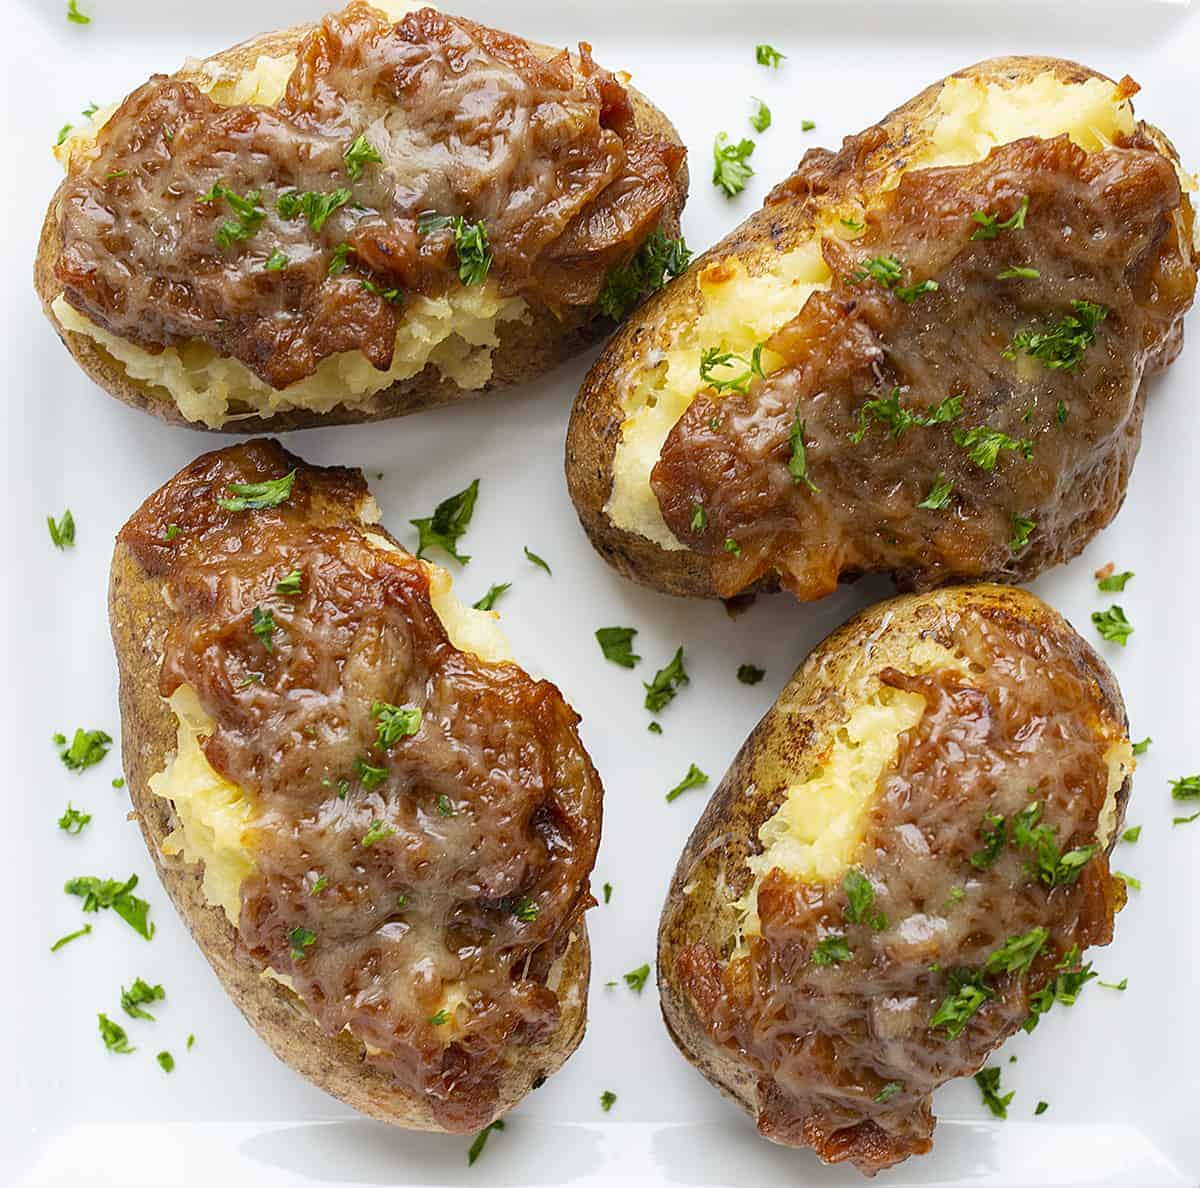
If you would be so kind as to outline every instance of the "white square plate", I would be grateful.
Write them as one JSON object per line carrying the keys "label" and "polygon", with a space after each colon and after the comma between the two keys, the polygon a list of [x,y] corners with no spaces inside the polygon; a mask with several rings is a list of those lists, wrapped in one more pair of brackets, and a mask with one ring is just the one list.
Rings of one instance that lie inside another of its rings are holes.
{"label": "white square plate", "polygon": [[[58,181],[48,142],[88,102],[121,97],[151,73],[320,12],[317,0],[169,4],[152,0],[80,0],[91,25],[67,24],[64,0],[6,0],[3,141],[9,195],[1,221],[5,391],[4,609],[9,653],[2,689],[8,811],[0,833],[9,971],[0,990],[6,1074],[0,1082],[0,1181],[28,1186],[484,1184],[828,1185],[859,1183],[857,1174],[769,1144],[677,1055],[661,1024],[651,982],[641,996],[603,983],[653,958],[658,911],[675,859],[705,800],[700,790],[667,805],[663,795],[694,761],[716,780],[803,655],[830,629],[888,589],[867,580],[811,607],[772,597],[732,620],[721,606],[662,598],[620,580],[587,545],[561,477],[564,427],[586,358],[518,391],[383,424],[291,434],[285,443],[312,461],[363,467],[395,532],[478,475],[482,487],[458,590],[471,601],[497,580],[514,582],[502,606],[504,625],[525,665],[554,679],[584,718],[583,734],[607,785],[605,832],[595,880],[614,884],[613,901],[589,914],[595,964],[589,1034],[563,1071],[521,1105],[470,1170],[463,1139],[408,1134],[357,1118],[274,1060],[228,1001],[163,894],[115,778],[120,755],[76,777],[58,763],[50,735],[80,726],[118,733],[114,668],[105,615],[107,565],[114,532],[152,489],[219,438],[163,426],[96,391],[57,342],[33,295],[29,270],[45,205]],[[1194,527],[1200,345],[1194,343],[1151,393],[1141,454],[1121,516],[1075,561],[1035,585],[1091,638],[1090,612],[1102,606],[1090,574],[1109,559],[1138,574],[1121,600],[1137,630],[1126,649],[1100,644],[1121,679],[1136,735],[1155,738],[1139,767],[1129,821],[1145,827],[1138,845],[1121,847],[1116,864],[1145,880],[1121,916],[1114,945],[1092,954],[1105,980],[1130,979],[1124,995],[1096,987],[1005,1047],[1004,1084],[1017,1092],[1006,1123],[990,1118],[969,1079],[938,1093],[935,1152],[884,1174],[886,1184],[1057,1185],[1185,1185],[1200,1182],[1200,1011],[1195,1010],[1199,826],[1172,828],[1168,780],[1200,768],[1196,735],[1200,563]],[[464,0],[463,13],[559,45],[590,39],[600,63],[623,69],[674,119],[692,151],[693,194],[684,221],[689,243],[699,250],[747,215],[810,145],[836,144],[947,72],[994,53],[1033,52],[1077,58],[1117,78],[1128,71],[1146,87],[1137,110],[1173,135],[1186,163],[1200,165],[1200,122],[1196,115],[1200,14],[1178,5],[837,3],[492,3]],[[95,932],[52,955],[50,941],[80,925],[79,903],[60,889],[72,875],[124,876],[137,871],[159,930],[149,945],[111,914],[90,917]],[[751,94],[769,102],[776,122],[759,140],[749,191],[729,202],[708,183],[714,133],[747,134]],[[118,1013],[119,988],[138,975],[167,987],[156,1024],[131,1022],[132,1057],[107,1054],[97,1035],[96,1012]],[[647,734],[641,683],[683,643],[692,681],[663,715],[664,735]],[[592,631],[612,623],[637,626],[642,665],[632,674],[602,660]],[[78,547],[62,554],[50,547],[44,517],[69,505],[78,523]],[[79,838],[54,827],[68,797],[95,817]],[[769,40],[790,55],[778,72],[756,66],[752,47]],[[742,661],[766,666],[767,680],[749,689],[733,676]],[[168,1078],[153,1061],[159,1048],[173,1050],[178,1066]],[[551,562],[553,578],[524,561],[524,544]],[[611,1113],[600,1112],[602,1090],[619,1094]]]}

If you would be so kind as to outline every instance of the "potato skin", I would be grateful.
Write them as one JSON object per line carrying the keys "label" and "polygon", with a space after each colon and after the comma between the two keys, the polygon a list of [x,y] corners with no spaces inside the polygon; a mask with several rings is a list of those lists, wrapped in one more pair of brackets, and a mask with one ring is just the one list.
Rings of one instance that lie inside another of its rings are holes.
{"label": "potato skin", "polygon": [[[303,409],[283,410],[268,418],[256,415],[230,420],[215,431],[234,434],[253,434],[384,420],[464,400],[535,378],[607,336],[613,325],[606,319],[571,310],[561,320],[547,309],[530,307],[530,321],[504,322],[497,327],[499,343],[493,354],[493,373],[485,387],[466,391],[429,364],[415,376],[396,382],[376,394],[367,406],[353,408],[341,405],[326,413]],[[130,377],[123,366],[92,338],[63,328],[49,307],[62,290],[54,271],[61,247],[57,192],[46,211],[34,264],[34,285],[47,319],[82,369],[97,385],[122,402],[172,424],[212,432],[208,426],[185,418],[165,388]],[[251,69],[260,56],[281,56],[294,52],[297,42],[314,26],[304,25],[263,34],[202,60],[186,64],[173,77],[197,83],[209,63],[236,72]],[[668,117],[636,89],[627,87],[638,129],[680,145],[682,141]],[[679,235],[679,215],[688,194],[688,172],[685,160],[675,176],[679,208],[666,212],[660,228],[670,237]],[[529,42],[538,55],[549,59],[561,50]]]}
{"label": "potato skin", "polygon": [[[699,276],[704,269],[736,255],[751,276],[763,273],[770,258],[787,253],[812,236],[820,207],[837,204],[858,167],[838,157],[829,189],[806,200],[793,199],[763,207],[691,263],[687,271],[644,304],[618,331],[588,373],[577,397],[569,423],[565,463],[568,488],[582,526],[597,551],[624,576],[663,593],[693,597],[717,597],[709,576],[707,558],[688,549],[670,550],[614,524],[604,510],[612,490],[614,457],[621,437],[622,397],[648,355],[674,339],[678,327],[695,319],[699,306]],[[931,114],[946,78],[942,78],[874,124],[880,141],[863,156],[862,164],[869,171],[903,159],[927,138],[920,124]],[[1013,85],[1048,74],[1070,85],[1108,76],[1066,59],[1034,56],[1005,56],[982,61],[945,77]],[[1148,130],[1173,159],[1178,155],[1160,131]],[[754,590],[775,589],[777,584],[773,579],[758,583]]]}
{"label": "potato skin", "polygon": [[[150,577],[121,542],[113,555],[109,593],[110,624],[118,664],[123,766],[133,809],[161,881],[192,936],[236,1006],[277,1057],[319,1087],[365,1115],[409,1129],[443,1131],[425,1098],[403,1087],[364,1059],[363,1044],[344,1032],[332,1037],[324,1035],[293,993],[279,983],[263,976],[259,967],[248,958],[223,910],[209,904],[202,890],[202,867],[162,853],[162,842],[176,825],[172,805],[149,790],[148,779],[163,769],[176,746],[176,716],[158,692],[163,643],[172,615],[158,582]],[[558,993],[562,1010],[557,1030],[540,1045],[521,1048],[500,1075],[496,1117],[513,1107],[537,1084],[558,1069],[579,1044],[585,1029],[590,957],[586,927],[580,923],[564,956]]]}
{"label": "potato skin", "polygon": [[[754,1117],[757,1111],[758,1075],[752,1064],[716,1042],[677,979],[677,957],[696,941],[707,942],[716,954],[726,953],[734,940],[736,919],[728,904],[746,891],[752,878],[746,859],[759,852],[758,831],[783,801],[788,784],[809,767],[809,755],[846,718],[849,707],[843,692],[857,672],[905,665],[911,647],[925,631],[934,635],[942,612],[975,609],[996,623],[1035,629],[1063,661],[1085,675],[1101,720],[1123,730],[1128,724],[1120,688],[1104,662],[1056,611],[1023,589],[982,583],[899,597],[874,605],[831,634],[808,655],[771,708],[742,745],[687,842],[671,882],[660,920],[656,972],[665,1027],[681,1052],[714,1086]],[[1132,783],[1127,777],[1117,794],[1116,826],[1108,848],[1116,843]]]}

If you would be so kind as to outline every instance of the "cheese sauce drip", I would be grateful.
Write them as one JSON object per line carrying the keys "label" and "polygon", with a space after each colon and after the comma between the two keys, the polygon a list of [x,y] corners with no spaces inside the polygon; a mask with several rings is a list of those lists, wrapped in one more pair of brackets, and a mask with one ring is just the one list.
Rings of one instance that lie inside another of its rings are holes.
{"label": "cheese sauce drip", "polygon": [[[272,442],[258,441],[202,457],[149,500],[120,535],[143,566],[160,580],[177,615],[165,641],[159,689],[165,698],[187,684],[214,723],[201,748],[214,770],[244,791],[254,810],[245,836],[255,870],[242,882],[239,939],[248,957],[286,977],[328,1035],[347,1029],[367,1046],[367,1058],[433,1100],[435,1114],[448,1129],[470,1131],[492,1116],[498,1070],[515,1047],[552,1035],[560,1016],[552,972],[590,901],[588,882],[599,834],[602,787],[576,732],[577,717],[551,683],[533,680],[512,663],[487,663],[452,646],[430,600],[428,571],[415,557],[370,543],[358,514],[368,491],[358,471],[308,467]],[[297,470],[290,497],[274,509],[226,511],[217,504],[230,485],[278,478]],[[415,730],[381,744],[377,703],[420,710]]]}
{"label": "cheese sauce drip", "polygon": [[[786,1145],[811,1146],[826,1161],[850,1160],[869,1174],[930,1148],[934,1123],[930,1095],[942,1082],[975,1072],[991,1052],[1029,1018],[1032,996],[1064,970],[1079,971],[1083,949],[1111,940],[1114,911],[1124,897],[1106,858],[1124,806],[1111,787],[1107,750],[1122,737],[1100,721],[1093,674],[1082,654],[1068,657],[1034,628],[974,612],[949,616],[940,641],[966,658],[966,665],[913,675],[886,666],[876,674],[883,685],[921,695],[926,707],[917,724],[901,733],[896,757],[878,777],[865,834],[850,867],[870,887],[864,902],[852,903],[846,880],[803,881],[775,867],[757,889],[761,932],[747,938],[747,951],[723,957],[702,941],[688,946],[677,957],[680,980],[717,1042],[746,1057],[757,1072],[758,1128]],[[967,1012],[960,1032],[933,1021],[962,978],[981,980],[987,991],[975,1013]],[[1026,937],[1028,967],[1006,970],[992,957],[1015,937]],[[1022,816],[1042,847],[1030,845],[1018,825]]]}
{"label": "cheese sauce drip", "polygon": [[[490,277],[501,291],[560,312],[595,303],[609,268],[626,260],[666,214],[682,205],[675,178],[684,150],[638,130],[627,91],[581,47],[577,64],[564,51],[546,61],[520,38],[424,8],[394,24],[357,0],[341,13],[329,15],[300,41],[295,69],[277,106],[217,104],[192,83],[158,75],[130,95],[99,131],[95,148],[74,154],[58,200],[63,247],[56,269],[68,302],[97,325],[152,351],[202,340],[279,389],[312,374],[323,358],[357,348],[381,371],[391,364],[404,291],[438,295],[460,279],[461,258],[453,218],[485,228]],[[430,210],[448,218],[442,226],[420,229],[418,215]],[[482,260],[483,245],[475,243],[467,259]]]}

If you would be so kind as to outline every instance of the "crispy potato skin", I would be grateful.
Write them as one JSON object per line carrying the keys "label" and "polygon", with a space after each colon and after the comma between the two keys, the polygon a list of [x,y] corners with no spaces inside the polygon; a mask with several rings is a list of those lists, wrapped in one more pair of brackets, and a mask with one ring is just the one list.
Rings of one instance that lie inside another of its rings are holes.
{"label": "crispy potato skin", "polygon": [[[813,235],[819,207],[837,203],[852,175],[851,161],[842,160],[828,190],[807,201],[790,201],[763,207],[691,263],[689,270],[647,301],[618,331],[589,372],[576,399],[568,429],[565,466],[569,491],[582,525],[596,550],[624,576],[661,592],[687,597],[716,597],[705,558],[689,549],[667,550],[647,538],[613,524],[604,510],[612,490],[614,457],[621,435],[623,392],[647,355],[673,339],[677,327],[695,319],[699,308],[699,276],[704,269],[734,255],[741,259],[750,275],[761,274],[772,257],[787,253]],[[945,79],[933,84],[877,122],[881,142],[864,158],[868,171],[905,158],[925,138],[921,125],[934,109]],[[1067,84],[1107,77],[1078,63],[1051,57],[1008,56],[988,59],[947,76],[1013,85],[1048,73]],[[1159,131],[1150,132],[1174,158],[1175,150]],[[777,583],[770,579],[754,589],[774,589]]]}
{"label": "crispy potato skin", "polygon": [[[530,320],[501,323],[497,331],[500,343],[493,353],[493,376],[482,389],[464,390],[430,364],[412,378],[397,382],[373,396],[369,407],[339,407],[325,413],[302,409],[284,410],[270,417],[251,416],[226,422],[217,432],[251,434],[384,420],[471,398],[539,376],[609,334],[611,322],[575,311],[561,320],[546,309],[530,307]],[[80,366],[97,385],[122,402],[172,424],[211,432],[206,425],[186,419],[164,388],[130,377],[122,365],[91,338],[62,328],[49,306],[62,290],[53,272],[61,249],[57,193],[51,201],[43,223],[34,264],[34,285],[48,321]],[[260,56],[281,56],[294,52],[298,42],[313,26],[303,25],[258,36],[181,69],[173,77],[194,82],[202,80],[205,66],[211,63],[236,72],[251,69]],[[667,116],[633,87],[627,87],[638,129],[679,144],[683,143]],[[688,172],[685,161],[676,175],[680,211],[687,198]],[[679,210],[669,211],[660,226],[669,237],[679,235]],[[561,50],[531,42],[538,55],[550,59]]]}
{"label": "crispy potato skin", "polygon": [[[172,615],[158,582],[150,578],[123,544],[118,543],[113,557],[109,593],[110,624],[118,663],[123,765],[133,809],[163,886],[227,993],[250,1024],[277,1057],[319,1087],[365,1115],[409,1129],[442,1131],[425,1098],[405,1089],[364,1059],[363,1044],[344,1032],[332,1037],[323,1034],[294,994],[270,978],[246,955],[223,911],[210,905],[202,892],[201,866],[163,855],[162,842],[176,825],[172,805],[149,791],[148,778],[162,770],[176,746],[176,717],[158,690],[163,641]],[[558,1028],[545,1042],[517,1051],[501,1077],[495,1115],[500,1116],[523,1098],[534,1085],[557,1070],[580,1043],[585,1029],[590,956],[586,929],[582,924],[574,933],[564,958],[558,994],[562,1010]]]}
{"label": "crispy potato skin", "polygon": [[[752,877],[745,861],[760,850],[758,831],[783,801],[788,784],[810,766],[808,759],[814,745],[846,718],[848,707],[841,691],[869,651],[872,670],[891,665],[903,668],[913,644],[936,624],[943,610],[976,608],[995,622],[1034,627],[1064,660],[1086,674],[1101,718],[1124,729],[1128,721],[1121,693],[1109,668],[1057,612],[1025,590],[982,583],[902,596],[873,606],[838,629],[812,651],[740,749],[685,846],[668,891],[658,932],[657,973],[661,1008],[666,1027],[679,1050],[715,1087],[753,1116],[757,1114],[758,1076],[751,1063],[713,1042],[706,1025],[677,981],[677,957],[689,944],[705,940],[718,955],[727,951],[734,938],[736,918],[728,904],[746,891]],[[1132,783],[1128,777],[1117,794],[1117,824],[1109,848],[1116,843]]]}

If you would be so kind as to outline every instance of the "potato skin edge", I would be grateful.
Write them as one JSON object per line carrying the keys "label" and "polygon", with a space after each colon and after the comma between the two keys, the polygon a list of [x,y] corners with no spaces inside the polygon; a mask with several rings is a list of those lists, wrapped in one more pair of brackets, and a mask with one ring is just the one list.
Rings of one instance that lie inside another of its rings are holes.
{"label": "potato skin edge", "polygon": [[[612,490],[614,458],[621,434],[621,377],[633,369],[658,332],[692,320],[699,305],[699,271],[735,255],[741,258],[751,275],[762,272],[769,257],[786,253],[810,236],[815,226],[814,211],[798,200],[762,207],[691,263],[687,271],[650,299],[620,328],[591,368],[578,394],[569,422],[565,461],[568,489],[583,528],[598,553],[625,577],[663,593],[687,597],[716,598],[706,557],[691,550],[667,550],[645,537],[614,525],[604,510]],[[920,124],[934,108],[944,82],[950,78],[1017,84],[1048,73],[1065,83],[1082,83],[1094,78],[1109,80],[1107,76],[1071,60],[1039,56],[1010,55],[983,60],[933,83],[872,126],[883,130],[887,141],[868,155],[873,163],[899,158],[915,144]],[[836,175],[831,189],[820,197],[824,204],[837,203],[847,188]],[[1160,130],[1148,128],[1157,141],[1177,161],[1177,152]],[[774,578],[758,582],[749,592],[763,592],[779,588]]]}
{"label": "potato skin edge", "polygon": [[[530,307],[531,322],[502,322],[496,330],[500,341],[493,353],[493,375],[481,389],[464,390],[430,364],[413,377],[395,382],[375,395],[367,406],[353,408],[340,405],[325,413],[303,409],[285,410],[268,417],[255,415],[229,421],[216,430],[184,417],[165,388],[130,377],[123,366],[92,338],[61,327],[50,306],[62,290],[53,272],[61,250],[57,190],[47,208],[34,263],[34,286],[46,316],[61,341],[90,379],[116,399],[168,423],[200,431],[234,434],[280,433],[303,428],[356,424],[394,418],[439,406],[464,401],[541,376],[605,337],[613,330],[610,320],[573,311],[561,320],[546,309]],[[313,27],[304,25],[260,35],[197,62],[190,62],[173,77],[197,82],[208,63],[237,72],[251,68],[260,56],[281,56],[294,51],[298,40]],[[627,87],[638,129],[681,145],[680,136],[666,115],[635,88]],[[666,211],[660,226],[669,237],[679,235],[679,214],[686,201],[689,178],[686,160],[677,171],[678,208]],[[529,45],[542,57],[551,57],[561,51],[532,41]]]}
{"label": "potato skin edge", "polygon": [[[292,992],[263,974],[240,947],[237,934],[221,909],[210,906],[202,891],[201,866],[163,855],[162,842],[175,824],[171,805],[149,791],[148,778],[164,768],[176,745],[176,717],[158,691],[162,644],[172,616],[158,582],[148,575],[124,544],[118,541],[113,556],[109,590],[109,616],[118,666],[123,770],[134,813],[164,889],[230,998],[275,1056],[318,1087],[363,1114],[410,1130],[443,1131],[424,1096],[402,1086],[365,1060],[362,1043],[344,1032],[332,1037],[323,1034]],[[512,1061],[502,1069],[495,1117],[515,1106],[538,1082],[560,1068],[584,1037],[590,958],[586,924],[579,923],[564,959],[558,993],[562,1007],[558,1029],[540,1044],[512,1049]]]}
{"label": "potato skin edge", "polygon": [[[1053,645],[1061,658],[1085,674],[1101,716],[1127,733],[1128,723],[1121,691],[1106,663],[1057,611],[1025,590],[993,584],[976,584],[902,596],[872,606],[836,630],[810,652],[773,705],[744,742],[689,837],[672,878],[660,919],[657,950],[657,976],[661,1010],[667,1031],[685,1059],[727,1097],[756,1118],[758,1073],[750,1064],[713,1042],[699,1013],[677,983],[676,964],[679,953],[692,942],[707,941],[721,955],[733,938],[733,916],[719,887],[724,883],[740,894],[750,882],[745,858],[759,851],[757,832],[779,805],[786,785],[785,773],[801,770],[812,745],[846,715],[839,689],[853,661],[865,647],[871,647],[872,669],[890,664],[903,670],[910,645],[919,638],[923,619],[934,619],[927,607],[963,610],[976,606],[996,618],[1032,627]],[[1127,777],[1117,794],[1117,814],[1109,854],[1119,838],[1133,779]],[[789,706],[813,709],[807,717],[789,716]]]}

